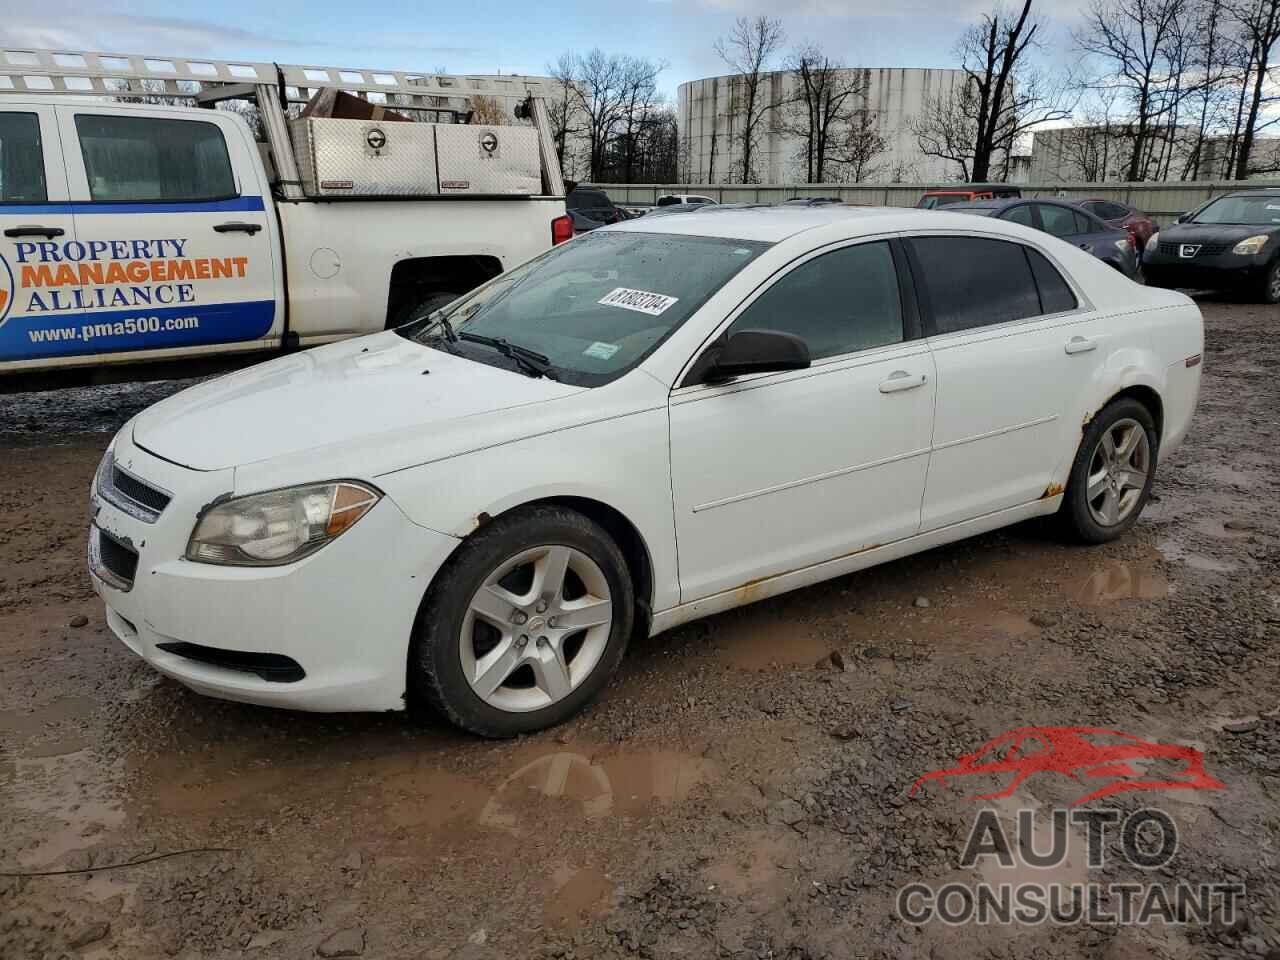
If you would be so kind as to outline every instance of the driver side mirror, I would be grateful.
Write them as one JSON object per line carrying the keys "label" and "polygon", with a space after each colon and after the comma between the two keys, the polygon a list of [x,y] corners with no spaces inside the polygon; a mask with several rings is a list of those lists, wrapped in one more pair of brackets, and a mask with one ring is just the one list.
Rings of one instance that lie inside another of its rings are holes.
{"label": "driver side mirror", "polygon": [[771,330],[742,330],[728,337],[699,381],[712,383],[750,374],[808,368],[811,364],[810,353],[806,343],[797,335]]}

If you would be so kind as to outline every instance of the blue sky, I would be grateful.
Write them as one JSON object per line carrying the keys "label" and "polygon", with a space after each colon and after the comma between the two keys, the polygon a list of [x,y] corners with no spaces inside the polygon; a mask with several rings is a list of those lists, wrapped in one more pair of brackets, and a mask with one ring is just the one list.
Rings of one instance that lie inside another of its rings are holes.
{"label": "blue sky", "polygon": [[[761,0],[595,0],[469,0],[462,3],[386,0],[366,4],[344,0],[224,0],[196,5],[140,0],[118,7],[64,0],[11,4],[0,27],[0,43],[8,47],[53,47],[111,52],[254,59],[317,65],[431,71],[443,68],[455,73],[546,73],[547,64],[567,50],[585,51],[596,45],[607,51],[643,55],[669,62],[660,84],[670,94],[683,81],[725,72],[711,45],[739,15],[767,14],[782,17],[790,42],[817,41],[836,59],[865,66],[952,66],[954,40],[965,24],[991,4],[982,0]],[[1049,54],[1065,48],[1066,33],[1085,0],[1036,0],[1051,42]]]}

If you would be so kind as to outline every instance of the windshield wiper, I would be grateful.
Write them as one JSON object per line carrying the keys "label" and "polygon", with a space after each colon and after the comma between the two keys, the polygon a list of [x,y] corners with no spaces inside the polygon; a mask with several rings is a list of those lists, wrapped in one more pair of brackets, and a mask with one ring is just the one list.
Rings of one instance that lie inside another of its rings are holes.
{"label": "windshield wiper", "polygon": [[558,379],[554,374],[550,360],[545,354],[511,343],[504,338],[487,336],[464,331],[459,334],[455,334],[456,338],[462,340],[492,347],[506,357],[514,361],[523,370],[533,377],[546,377],[554,380]]}

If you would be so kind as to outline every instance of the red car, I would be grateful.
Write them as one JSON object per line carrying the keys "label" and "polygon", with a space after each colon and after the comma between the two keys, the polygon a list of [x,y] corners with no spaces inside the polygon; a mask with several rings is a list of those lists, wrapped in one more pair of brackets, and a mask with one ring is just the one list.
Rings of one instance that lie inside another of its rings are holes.
{"label": "red car", "polygon": [[1158,229],[1158,225],[1151,217],[1134,207],[1114,200],[1092,199],[1066,201],[1087,211],[1113,227],[1127,230],[1134,239],[1137,251],[1141,255],[1147,241]]}

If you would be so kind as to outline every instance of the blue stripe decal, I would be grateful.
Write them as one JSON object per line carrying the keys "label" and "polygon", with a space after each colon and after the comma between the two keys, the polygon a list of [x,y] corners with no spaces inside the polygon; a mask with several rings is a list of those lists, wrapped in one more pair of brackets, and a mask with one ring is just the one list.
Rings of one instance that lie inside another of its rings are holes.
{"label": "blue stripe decal", "polygon": [[210,344],[243,342],[261,338],[271,330],[275,315],[275,300],[264,300],[221,304],[190,304],[162,308],[146,307],[104,312],[11,316],[0,327],[0,361],[88,355],[127,351],[159,349]]}
{"label": "blue stripe decal", "polygon": [[14,215],[65,214],[82,215],[105,214],[250,212],[266,210],[262,196],[246,196],[224,200],[204,201],[157,202],[55,202],[39,204],[0,204],[0,216]]}

